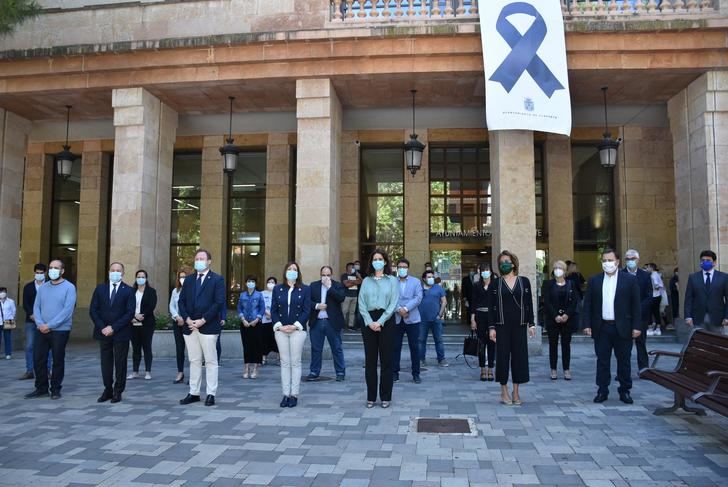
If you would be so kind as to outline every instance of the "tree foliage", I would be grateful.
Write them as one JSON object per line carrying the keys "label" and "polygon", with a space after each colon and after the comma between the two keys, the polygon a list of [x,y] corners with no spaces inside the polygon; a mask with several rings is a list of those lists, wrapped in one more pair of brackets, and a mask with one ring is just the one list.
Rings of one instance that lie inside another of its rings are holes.
{"label": "tree foliage", "polygon": [[13,32],[17,26],[21,24],[26,20],[35,17],[39,14],[41,7],[33,0],[0,0],[0,36],[7,35]]}

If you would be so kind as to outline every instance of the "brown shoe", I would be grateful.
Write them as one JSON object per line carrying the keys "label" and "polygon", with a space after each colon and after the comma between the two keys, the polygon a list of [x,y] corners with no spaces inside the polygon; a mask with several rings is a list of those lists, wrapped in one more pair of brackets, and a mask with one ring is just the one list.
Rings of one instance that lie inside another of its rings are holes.
{"label": "brown shoe", "polygon": [[34,379],[34,373],[32,372],[26,372],[21,377],[20,376],[18,380],[25,380]]}

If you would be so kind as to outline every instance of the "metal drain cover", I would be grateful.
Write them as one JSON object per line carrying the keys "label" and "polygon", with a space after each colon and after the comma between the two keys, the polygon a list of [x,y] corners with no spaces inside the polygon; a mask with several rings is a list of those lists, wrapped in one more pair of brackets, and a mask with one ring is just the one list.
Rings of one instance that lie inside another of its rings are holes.
{"label": "metal drain cover", "polygon": [[473,421],[466,418],[416,418],[413,423],[413,431],[417,433],[444,434],[452,434],[477,435]]}

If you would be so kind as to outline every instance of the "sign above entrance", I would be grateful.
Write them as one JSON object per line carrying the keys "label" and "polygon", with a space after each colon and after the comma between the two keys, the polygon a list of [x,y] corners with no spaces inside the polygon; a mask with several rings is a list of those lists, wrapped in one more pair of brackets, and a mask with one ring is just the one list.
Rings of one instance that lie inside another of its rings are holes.
{"label": "sign above entrance", "polygon": [[554,0],[525,0],[521,1],[503,0],[489,0],[489,6],[480,10],[481,39],[483,48],[486,95],[486,110],[487,126],[489,130],[529,130],[571,135],[571,112],[564,30],[561,2]]}

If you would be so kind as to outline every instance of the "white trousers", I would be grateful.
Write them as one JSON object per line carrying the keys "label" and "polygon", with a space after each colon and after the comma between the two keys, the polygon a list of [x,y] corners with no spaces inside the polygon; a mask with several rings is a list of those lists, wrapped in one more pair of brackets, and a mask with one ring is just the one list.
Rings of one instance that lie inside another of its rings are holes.
{"label": "white trousers", "polygon": [[302,366],[301,362],[303,349],[307,334],[305,331],[297,330],[289,334],[281,331],[275,331],[275,338],[279,349],[281,376],[282,391],[284,396],[298,396],[300,390],[300,386],[302,371]]}
{"label": "white trousers", "polygon": [[211,335],[201,334],[198,330],[194,330],[190,335],[184,335],[190,366],[190,394],[200,396],[202,373],[202,360],[204,355],[206,374],[206,389],[207,395],[216,395],[218,384],[218,367],[216,345],[218,335]]}

